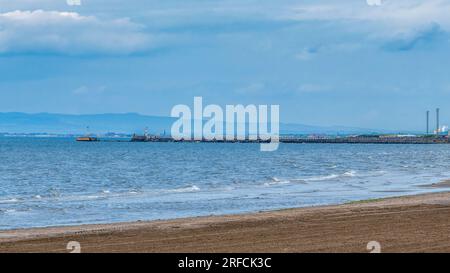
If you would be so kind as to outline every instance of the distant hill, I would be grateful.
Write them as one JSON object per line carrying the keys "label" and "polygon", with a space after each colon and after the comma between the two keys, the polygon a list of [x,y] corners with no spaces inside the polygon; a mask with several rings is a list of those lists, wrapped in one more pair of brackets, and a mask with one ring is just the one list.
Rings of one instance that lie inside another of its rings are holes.
{"label": "distant hill", "polygon": [[280,130],[282,134],[327,134],[331,135],[344,134],[366,134],[387,133],[391,133],[386,130],[382,130],[362,128],[355,127],[341,126],[313,126],[300,124],[284,123],[280,123]]}
{"label": "distant hill", "polygon": [[[65,134],[81,134],[86,133],[86,127],[89,126],[91,133],[105,133],[109,132],[124,133],[142,133],[145,127],[149,127],[149,132],[159,134],[165,131],[169,135],[171,126],[176,119],[170,117],[148,116],[134,113],[112,114],[76,115],[41,113],[36,114],[18,113],[14,112],[12,113],[0,113],[0,132],[15,133],[42,133]],[[381,133],[384,131],[359,128],[335,126],[325,127],[282,123],[280,123],[280,134],[353,134],[376,133]]]}

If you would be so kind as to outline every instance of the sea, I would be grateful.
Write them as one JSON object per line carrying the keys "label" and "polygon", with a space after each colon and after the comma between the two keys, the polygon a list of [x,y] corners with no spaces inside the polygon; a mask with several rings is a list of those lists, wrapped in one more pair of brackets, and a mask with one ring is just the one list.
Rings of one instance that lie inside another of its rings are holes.
{"label": "sea", "polygon": [[0,137],[0,230],[23,228],[105,223],[244,213],[300,207],[340,204],[359,200],[433,192],[447,190],[423,186],[442,181],[450,178],[450,145],[340,144],[281,144],[276,152],[261,152],[259,144],[241,143],[141,143],[119,142],[77,142],[72,138],[30,137]]}

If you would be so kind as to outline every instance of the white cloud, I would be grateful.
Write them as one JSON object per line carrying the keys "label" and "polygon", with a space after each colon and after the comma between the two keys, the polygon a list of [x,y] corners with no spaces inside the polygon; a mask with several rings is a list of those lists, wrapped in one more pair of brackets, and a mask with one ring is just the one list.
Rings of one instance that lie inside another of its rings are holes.
{"label": "white cloud", "polygon": [[[358,1],[337,1],[333,3],[329,1],[313,4],[302,4],[289,7],[285,11],[279,18],[304,21],[310,20],[337,21],[355,23],[355,21],[361,23],[368,23],[364,25],[353,24],[354,29],[363,29],[367,24],[371,27],[364,29],[378,36],[395,36],[401,34],[410,33],[423,28],[432,24],[438,24],[444,31],[450,31],[450,1],[446,0],[388,0],[382,1],[380,5],[368,5],[365,0]],[[378,0],[370,0],[370,3],[378,3]]]}
{"label": "white cloud", "polygon": [[81,0],[66,0],[66,3],[70,6],[78,6],[82,5]]}
{"label": "white cloud", "polygon": [[358,49],[362,46],[361,45],[357,43],[334,43],[332,44],[324,45],[320,45],[312,47],[307,47],[303,48],[294,56],[296,60],[303,61],[307,61],[312,59],[321,54],[339,54],[345,52],[352,52]]}
{"label": "white cloud", "polygon": [[153,44],[153,38],[144,32],[143,26],[136,24],[125,18],[110,20],[102,20],[93,16],[83,16],[75,12],[43,11],[44,10],[26,11],[17,11],[0,13],[0,53],[50,53],[71,54],[75,55],[82,54],[128,54],[149,49]]}
{"label": "white cloud", "polygon": [[255,82],[257,83],[252,83],[244,87],[238,88],[236,91],[236,93],[241,94],[253,94],[262,92],[265,88],[266,86],[265,84],[260,82]]}
{"label": "white cloud", "polygon": [[[330,0],[304,1],[263,1],[249,0],[243,1],[231,0],[223,1],[219,4],[194,1],[176,1],[172,3],[156,4],[152,2],[144,3],[137,0],[124,1],[112,0],[94,0],[83,6],[83,11],[95,14],[107,3],[114,7],[101,15],[93,16],[85,16],[75,12],[45,11],[41,10],[0,13],[0,53],[19,52],[53,52],[65,54],[127,54],[144,51],[156,46],[162,35],[149,34],[148,30],[152,29],[154,33],[165,32],[164,39],[169,38],[171,26],[178,27],[182,31],[204,25],[208,26],[207,30],[211,29],[211,23],[235,21],[244,18],[246,22],[252,19],[272,22],[320,20],[338,24],[343,23],[344,33],[361,32],[369,38],[374,40],[385,39],[389,41],[406,37],[415,37],[436,24],[443,31],[450,31],[450,0],[369,0],[370,3],[381,3],[381,5],[367,5],[368,0],[334,1]],[[0,7],[4,3],[14,7],[30,9],[36,6],[35,1],[31,0],[10,1],[0,0]],[[143,25],[137,24],[126,18],[113,20],[109,19],[101,19],[106,14],[110,16],[135,16],[147,27],[147,32]],[[43,8],[58,9],[57,5],[65,5],[65,0],[43,0]],[[315,57],[316,53],[301,49],[295,57],[299,60],[308,60]],[[175,41],[179,42],[179,33]]]}
{"label": "white cloud", "polygon": [[295,55],[295,58],[302,61],[310,60],[312,58],[317,54],[317,51],[310,48],[304,48],[300,50],[300,52]]}
{"label": "white cloud", "polygon": [[330,89],[328,86],[316,84],[307,83],[299,86],[298,90],[297,88],[297,93],[313,93],[329,91]]}
{"label": "white cloud", "polygon": [[371,6],[380,6],[382,4],[382,0],[366,0],[367,4]]}

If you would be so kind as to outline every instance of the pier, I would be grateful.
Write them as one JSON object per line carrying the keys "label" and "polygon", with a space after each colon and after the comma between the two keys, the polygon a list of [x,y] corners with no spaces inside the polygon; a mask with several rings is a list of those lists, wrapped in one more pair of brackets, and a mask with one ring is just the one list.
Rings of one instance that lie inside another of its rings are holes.
{"label": "pier", "polygon": [[[449,136],[439,135],[409,136],[383,135],[357,135],[359,136],[327,137],[317,137],[295,136],[279,136],[279,143],[293,143],[302,144],[306,143],[339,144],[450,144]],[[229,140],[209,140],[205,139],[201,140],[188,139],[176,140],[170,137],[164,136],[165,137],[157,136],[135,136],[130,139],[126,139],[96,138],[96,142],[167,142],[206,143],[266,143],[271,141],[256,139],[258,140],[252,140],[248,139],[242,140],[237,139]]]}

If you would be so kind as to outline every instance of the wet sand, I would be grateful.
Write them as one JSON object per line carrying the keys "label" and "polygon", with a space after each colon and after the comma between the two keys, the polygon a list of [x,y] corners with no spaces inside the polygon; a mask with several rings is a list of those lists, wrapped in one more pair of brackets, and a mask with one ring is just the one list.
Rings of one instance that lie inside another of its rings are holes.
{"label": "wet sand", "polygon": [[17,230],[0,232],[0,252],[70,252],[66,249],[68,241],[79,241],[82,252],[261,252],[368,252],[367,243],[374,240],[380,243],[382,252],[450,252],[450,192],[358,202],[344,205],[294,209],[239,215],[200,217],[173,220],[65,227]]}
{"label": "wet sand", "polygon": [[427,188],[450,188],[450,180],[443,180],[443,181],[435,183],[423,185],[420,187]]}

